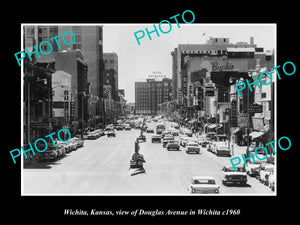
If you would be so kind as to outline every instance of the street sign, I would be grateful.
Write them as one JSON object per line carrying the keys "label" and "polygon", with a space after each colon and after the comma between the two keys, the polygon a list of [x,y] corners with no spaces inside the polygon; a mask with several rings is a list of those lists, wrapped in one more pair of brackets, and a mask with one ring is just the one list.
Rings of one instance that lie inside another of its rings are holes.
{"label": "street sign", "polygon": [[251,104],[249,107],[249,113],[262,113],[262,105],[257,104],[253,103],[255,104]]}

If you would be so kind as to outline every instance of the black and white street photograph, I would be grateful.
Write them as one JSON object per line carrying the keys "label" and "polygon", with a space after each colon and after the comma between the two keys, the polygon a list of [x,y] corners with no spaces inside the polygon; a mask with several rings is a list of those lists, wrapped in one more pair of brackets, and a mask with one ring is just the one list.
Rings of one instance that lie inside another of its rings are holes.
{"label": "black and white street photograph", "polygon": [[[186,22],[191,20],[186,11],[186,20],[178,25],[173,21],[156,24],[112,24],[108,23],[98,24],[39,24],[25,23],[21,24],[22,50],[15,56],[22,72],[22,144],[21,194],[25,196],[71,195],[108,196],[152,195],[159,196],[236,196],[277,196],[277,145],[275,136],[276,124],[276,83],[278,79],[276,72],[277,32],[275,23],[259,24],[206,24]],[[291,74],[292,64],[281,65]],[[282,140],[280,146],[287,147],[286,141]]]}

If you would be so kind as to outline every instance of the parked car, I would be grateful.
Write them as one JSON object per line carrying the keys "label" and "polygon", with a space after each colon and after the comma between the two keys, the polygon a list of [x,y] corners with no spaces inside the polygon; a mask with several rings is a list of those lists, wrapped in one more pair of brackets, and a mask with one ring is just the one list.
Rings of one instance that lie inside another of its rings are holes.
{"label": "parked car", "polygon": [[95,132],[89,132],[87,136],[87,139],[91,139],[89,140],[93,139],[97,139],[97,136]]}
{"label": "parked car", "polygon": [[61,143],[58,143],[56,146],[55,150],[57,151],[57,156],[60,157],[64,156],[66,152],[65,145]]}
{"label": "parked car", "polygon": [[247,176],[245,166],[246,165],[242,164],[235,166],[236,170],[236,172],[234,169],[231,164],[229,165],[225,165],[222,170],[223,172],[222,184],[225,185],[226,185],[229,183],[234,183],[232,184],[239,183],[243,185],[246,185],[247,181]]}
{"label": "parked car", "polygon": [[214,193],[218,194],[219,192],[220,186],[216,184],[216,182],[214,178],[210,176],[194,176],[193,178],[192,176],[191,182],[188,188],[188,190],[192,193],[198,193],[196,192],[203,193]]}
{"label": "parked car", "polygon": [[195,142],[188,142],[186,146],[186,153],[194,152],[195,153],[200,154],[200,146]]}
{"label": "parked car", "polygon": [[107,137],[113,137],[111,136],[116,137],[116,135],[115,131],[111,129],[112,130],[108,130],[107,135]]}
{"label": "parked car", "polygon": [[179,141],[170,140],[167,144],[166,146],[167,150],[177,150],[177,152],[180,148],[180,146],[178,142]]}
{"label": "parked car", "polygon": [[261,164],[264,162],[260,160],[255,160],[255,162],[251,159],[249,159],[247,163],[248,166],[246,168],[246,172],[249,176],[254,177],[258,175],[258,173],[260,165]]}
{"label": "parked car", "polygon": [[270,184],[268,185],[271,190],[274,191],[275,189],[275,170],[274,170],[270,173],[269,178],[268,180],[270,181],[268,183]]}
{"label": "parked car", "polygon": [[215,154],[216,154],[217,150],[217,143],[218,142],[213,141],[209,142],[209,144],[207,146],[207,150]]}
{"label": "parked car", "polygon": [[52,148],[53,149],[47,148],[47,150],[42,153],[42,158],[45,159],[56,159],[58,156],[58,152],[57,150]]}
{"label": "parked car", "polygon": [[68,145],[69,149],[68,147],[69,153],[71,151],[75,151],[77,148],[77,141],[76,143],[74,139],[70,139],[67,143],[68,143]]}
{"label": "parked car", "polygon": [[84,143],[85,142],[81,139],[74,137],[76,138],[72,138],[74,143],[76,143],[77,148],[75,149],[81,148],[79,147],[83,147]]}
{"label": "parked car", "polygon": [[151,137],[151,141],[152,143],[156,142],[161,143],[161,135],[154,135]]}
{"label": "parked car", "polygon": [[231,152],[230,148],[226,145],[220,145],[216,147],[216,155],[218,156],[225,155],[229,157],[231,157]]}
{"label": "parked car", "polygon": [[266,163],[262,163],[264,164],[261,164],[258,178],[262,183],[268,186],[269,178],[270,174],[274,172],[275,166],[272,164]]}

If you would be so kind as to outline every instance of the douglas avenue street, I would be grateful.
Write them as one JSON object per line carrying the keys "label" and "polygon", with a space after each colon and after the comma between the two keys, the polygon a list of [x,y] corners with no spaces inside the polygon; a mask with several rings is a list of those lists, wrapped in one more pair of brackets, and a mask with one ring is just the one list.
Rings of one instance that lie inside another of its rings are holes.
{"label": "douglas avenue street", "polygon": [[[146,173],[134,176],[130,176],[129,171],[129,161],[134,151],[134,143],[136,139],[140,134],[140,130],[131,129],[131,130],[116,131],[116,137],[111,137],[103,136],[95,140],[85,140],[83,147],[73,152],[58,160],[54,161],[45,160],[38,162],[30,167],[24,168],[22,173],[23,179],[23,194],[60,194],[65,195],[88,194],[107,194],[111,195],[116,194],[138,194],[142,195],[147,194],[175,195],[190,194],[187,189],[191,179],[194,176],[213,176],[220,187],[220,194],[261,194],[266,195],[274,193],[266,186],[262,184],[255,178],[248,176],[248,181],[246,185],[232,185],[224,186],[222,183],[222,169],[224,165],[229,163],[229,157],[219,157],[212,153],[201,147],[201,154],[186,154],[182,145],[179,151],[169,151],[165,148],[163,148],[161,143],[151,143],[151,137],[154,133],[144,133],[148,141],[140,143],[140,153],[144,155],[146,162],[144,166]],[[155,128],[156,122],[151,122],[148,126]],[[174,138],[179,140],[179,135]],[[166,129],[168,126],[168,122],[166,122]]]}

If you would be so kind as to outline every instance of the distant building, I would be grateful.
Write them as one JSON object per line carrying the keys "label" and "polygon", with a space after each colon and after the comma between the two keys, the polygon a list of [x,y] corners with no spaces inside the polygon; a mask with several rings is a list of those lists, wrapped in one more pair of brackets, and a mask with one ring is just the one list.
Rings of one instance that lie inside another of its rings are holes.
{"label": "distant building", "polygon": [[172,80],[168,78],[164,78],[160,81],[158,81],[154,79],[149,79],[148,78],[146,82],[135,82],[135,114],[157,115],[158,109],[159,111],[159,105],[165,102],[171,101],[172,99]]}
{"label": "distant building", "polygon": [[71,94],[71,75],[63,71],[59,70],[56,71],[56,72],[52,74],[52,80],[53,110],[53,116],[55,123],[54,125],[53,123],[54,130],[58,130],[62,127],[69,129],[69,124],[71,120],[71,101],[72,103]]}
{"label": "distant building", "polygon": [[[102,68],[101,67],[101,61],[103,53],[103,49],[102,45],[103,37],[102,35],[103,31],[103,26],[58,26],[58,34],[61,35],[67,31],[72,31],[75,35],[75,42],[71,45],[63,45],[61,51],[66,50],[74,50],[79,49],[83,52],[84,60],[88,67],[88,81],[91,85],[90,89],[92,94],[95,96],[100,96],[102,91],[102,86],[100,76]],[[72,35],[65,35],[65,40],[69,43],[73,41]]]}
{"label": "distant building", "polygon": [[114,81],[114,85],[116,92],[118,89],[118,57],[117,53],[111,52],[113,53],[103,53],[104,72],[104,78],[105,76],[107,71],[111,70],[112,72],[113,70]]}

